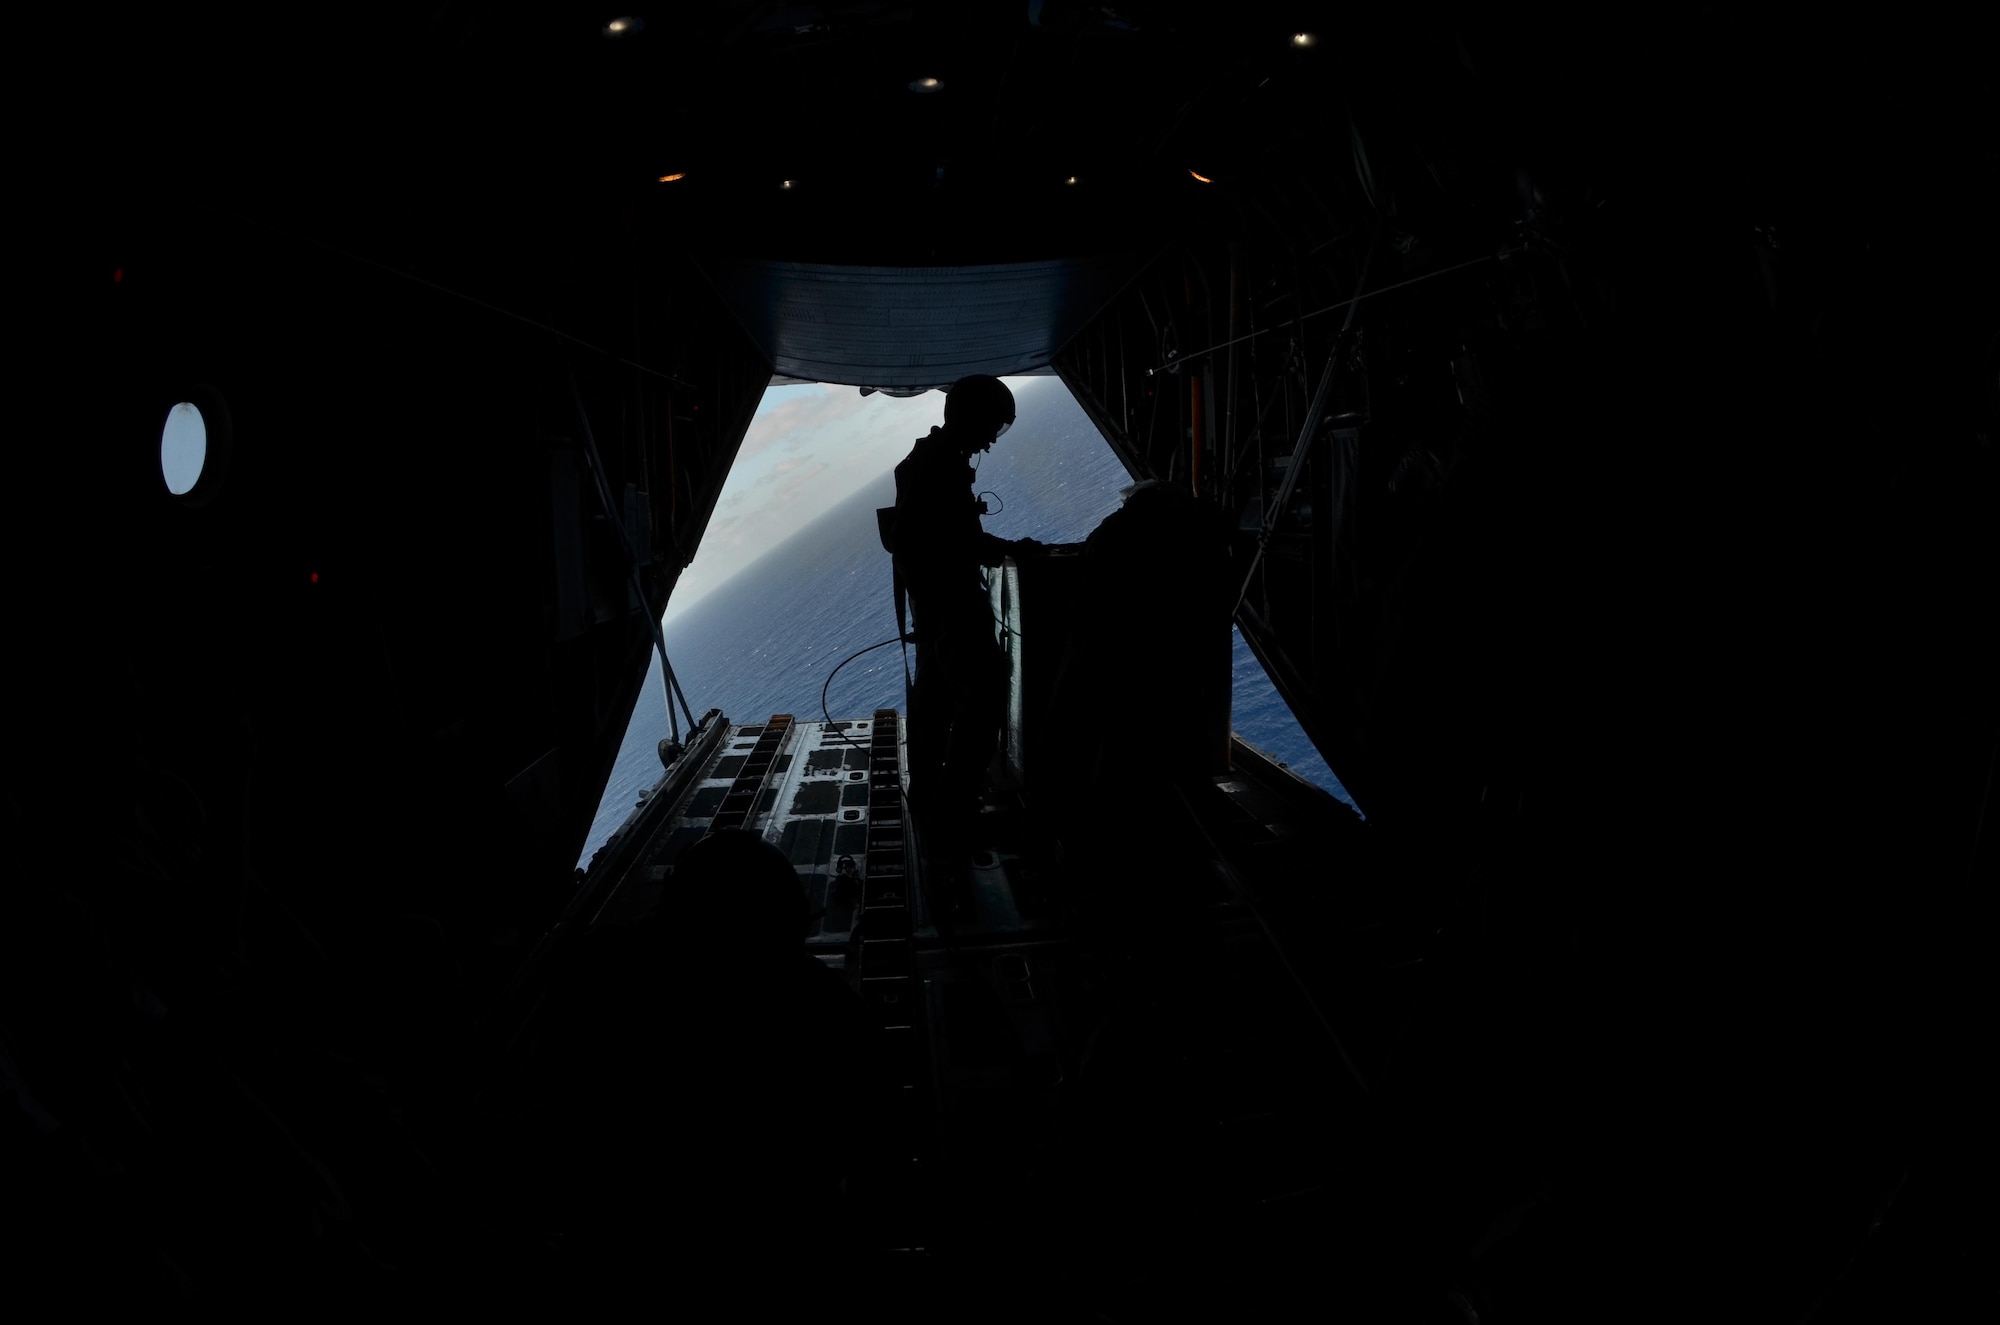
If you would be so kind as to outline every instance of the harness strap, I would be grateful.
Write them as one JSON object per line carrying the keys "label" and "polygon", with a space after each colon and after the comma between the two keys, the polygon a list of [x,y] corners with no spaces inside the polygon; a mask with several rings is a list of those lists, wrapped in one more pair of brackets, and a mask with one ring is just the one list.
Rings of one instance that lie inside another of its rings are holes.
{"label": "harness strap", "polygon": [[909,635],[906,623],[907,618],[906,591],[899,564],[892,559],[892,591],[906,682],[906,711],[913,685],[908,653]]}
{"label": "harness strap", "polygon": [[906,683],[905,700],[907,710],[913,683],[908,654],[909,633],[907,625],[906,589],[901,572],[900,562],[895,559],[895,532],[897,507],[877,508],[878,535],[885,551],[892,555],[892,592]]}

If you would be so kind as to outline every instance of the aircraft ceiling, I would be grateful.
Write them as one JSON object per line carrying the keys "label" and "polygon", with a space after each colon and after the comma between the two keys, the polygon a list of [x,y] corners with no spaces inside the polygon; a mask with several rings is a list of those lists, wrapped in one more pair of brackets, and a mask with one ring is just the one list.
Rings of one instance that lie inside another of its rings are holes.
{"label": "aircraft ceiling", "polygon": [[[1108,284],[1191,230],[1261,230],[1299,262],[1380,214],[1445,252],[1459,234],[1485,247],[1519,212],[1524,191],[1593,190],[1591,206],[1633,182],[1682,187],[1688,207],[1770,211],[1785,178],[1864,176],[1825,163],[1923,125],[1923,159],[1948,164],[1992,79],[1937,67],[1972,50],[1916,27],[1808,33],[1754,7],[1691,6],[1663,14],[1534,14],[1173,0],[963,0],[947,3],[608,0],[597,10],[533,0],[478,6],[446,1],[419,9],[378,3],[190,13],[165,7],[93,7],[20,39],[45,76],[36,132],[25,135],[65,185],[45,195],[57,210],[108,184],[166,193],[297,236],[302,248],[336,247],[503,306],[528,310],[563,283],[615,286],[641,261],[694,257],[783,372],[902,385],[965,365],[1045,364]],[[937,277],[890,289],[824,274],[832,268],[971,267],[1016,263],[989,343],[934,354]],[[1920,210],[1945,177],[1911,169],[1894,179],[1896,208]],[[829,355],[826,329],[866,327],[872,343]],[[1938,102],[1918,115],[1896,104],[1913,93]],[[1856,200],[1814,196],[1790,202],[1845,207]],[[924,307],[901,328],[885,313]]]}
{"label": "aircraft ceiling", "polygon": [[[1276,8],[1158,3],[787,4],[686,0],[671,6],[594,11],[556,4],[356,6],[216,14],[97,10],[48,40],[73,100],[117,109],[117,128],[88,150],[56,151],[58,169],[184,197],[190,208],[211,208],[427,278],[505,307],[522,307],[553,281],[599,281],[651,253],[695,256],[782,373],[885,385],[923,385],[972,366],[1002,372],[1040,365],[1174,231],[1230,208],[1197,177],[1240,181],[1253,157],[1288,170],[1328,141],[1343,98],[1333,91],[1364,45],[1327,29],[1312,48],[1293,42],[1312,20]],[[974,268],[1008,264],[1003,292],[988,286],[979,343],[938,344],[938,319],[967,306],[964,277],[936,274],[882,284],[833,268]]]}

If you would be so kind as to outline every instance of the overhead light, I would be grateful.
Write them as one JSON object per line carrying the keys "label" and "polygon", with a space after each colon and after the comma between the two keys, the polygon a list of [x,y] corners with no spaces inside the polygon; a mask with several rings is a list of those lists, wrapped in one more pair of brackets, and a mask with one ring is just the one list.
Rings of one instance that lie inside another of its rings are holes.
{"label": "overhead light", "polygon": [[1073,176],[1067,177],[1065,181],[1066,185],[1073,186],[1078,183],[1077,177]]}
{"label": "overhead light", "polygon": [[1316,34],[1309,32],[1297,32],[1292,35],[1291,44],[1294,48],[1303,49],[1311,48],[1317,45],[1318,41]]}
{"label": "overhead light", "polygon": [[618,39],[636,34],[644,28],[644,20],[636,16],[621,16],[608,21],[602,30],[604,37],[611,39]]}
{"label": "overhead light", "polygon": [[658,178],[658,182],[674,182],[682,179],[686,176],[684,172],[663,175]]}
{"label": "overhead light", "polygon": [[911,91],[917,93],[931,93],[941,90],[943,85],[940,79],[933,77],[922,77],[912,81],[909,85]]}
{"label": "overhead light", "polygon": [[797,181],[790,179],[786,179],[781,182],[781,188],[785,190],[793,190]]}
{"label": "overhead light", "polygon": [[1202,175],[1190,168],[1189,173],[1194,179],[1205,184],[1214,182],[1211,178]]}

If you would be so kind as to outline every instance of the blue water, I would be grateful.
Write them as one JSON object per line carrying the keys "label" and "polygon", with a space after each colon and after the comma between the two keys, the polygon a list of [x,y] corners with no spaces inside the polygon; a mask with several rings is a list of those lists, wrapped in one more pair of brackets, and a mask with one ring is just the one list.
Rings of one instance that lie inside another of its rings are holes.
{"label": "blue water", "polygon": [[[855,652],[896,635],[889,562],[878,541],[874,509],[894,503],[893,476],[885,471],[877,482],[795,534],[664,627],[669,655],[695,716],[717,707],[733,722],[750,723],[784,711],[805,722],[822,717],[821,689],[836,666]],[[977,486],[991,506],[984,528],[1004,538],[1033,537],[1047,543],[1081,542],[1118,504],[1129,477],[1060,381],[1049,377],[1018,386],[1018,422],[980,463]],[[1352,801],[1303,732],[1239,634],[1234,644],[1232,727],[1243,739],[1344,801]],[[656,746],[670,733],[657,652],[580,861],[587,860],[663,773]],[[904,705],[901,651],[891,644],[849,662],[834,678],[825,698],[833,718],[850,718]]]}

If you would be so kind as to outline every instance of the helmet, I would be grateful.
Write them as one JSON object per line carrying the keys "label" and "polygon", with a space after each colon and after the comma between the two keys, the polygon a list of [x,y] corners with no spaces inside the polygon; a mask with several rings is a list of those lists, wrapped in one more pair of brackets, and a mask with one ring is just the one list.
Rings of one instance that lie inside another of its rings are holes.
{"label": "helmet", "polygon": [[1007,431],[1016,417],[1015,401],[1011,390],[997,377],[975,373],[960,379],[947,390],[944,412],[945,424],[958,422],[970,425],[981,422],[995,426],[997,436]]}

